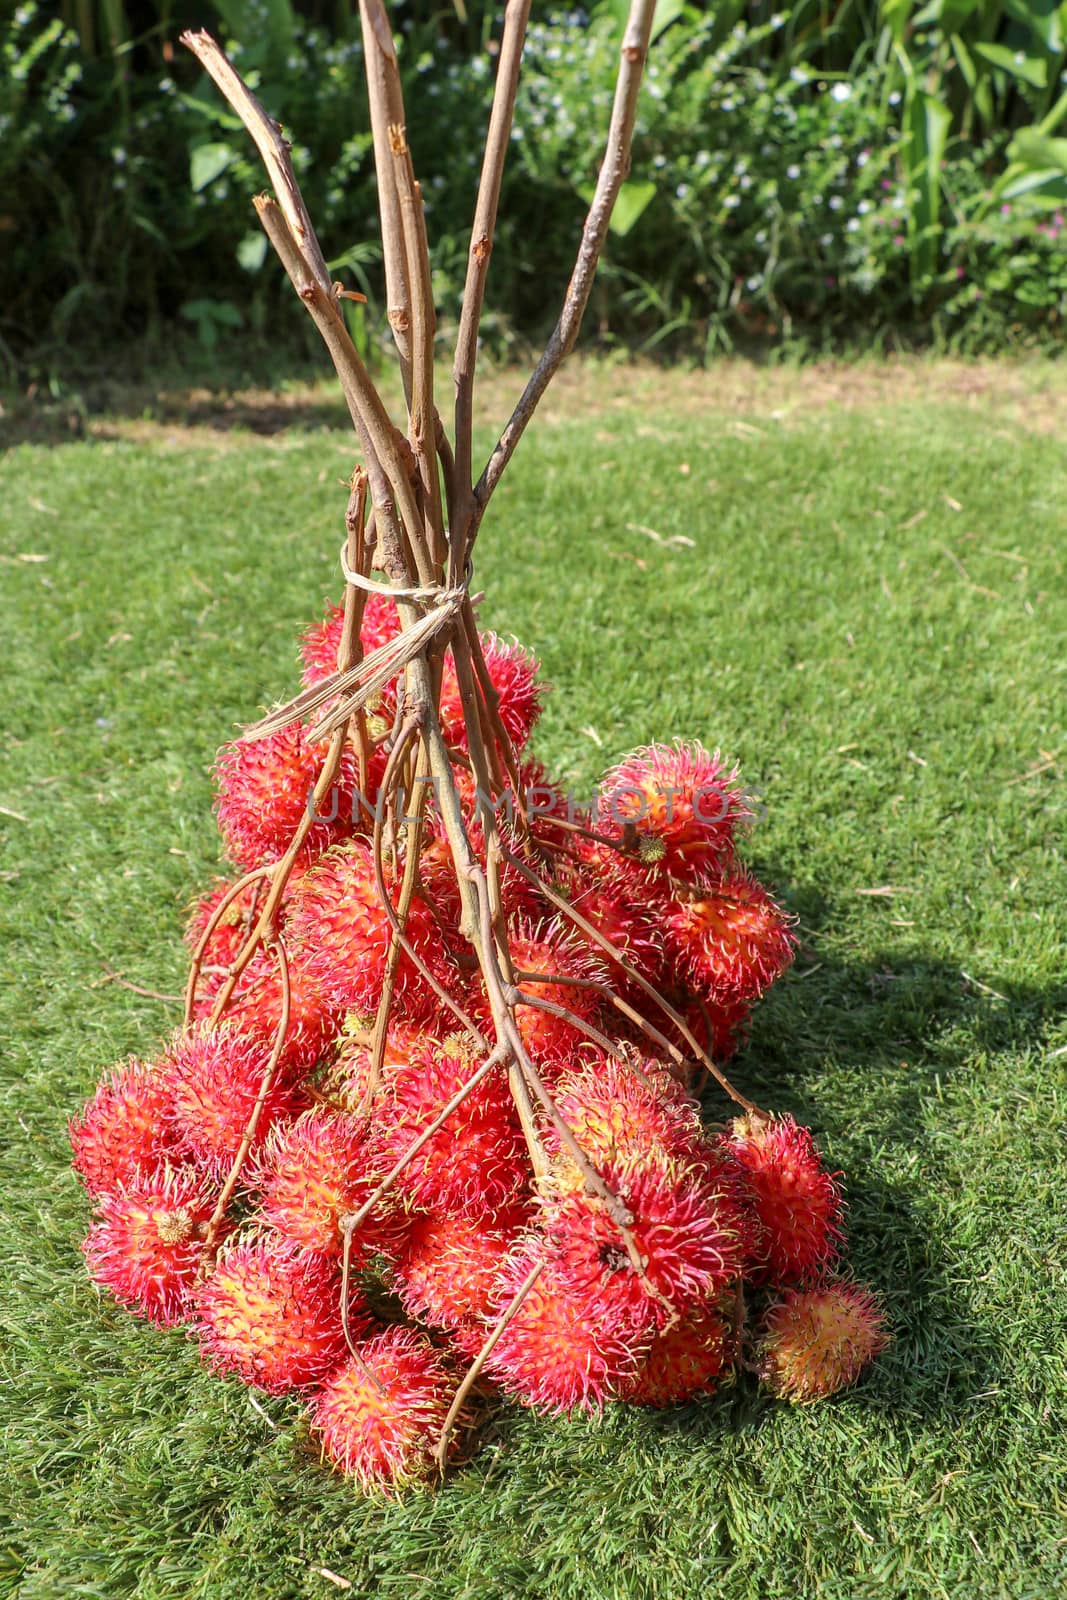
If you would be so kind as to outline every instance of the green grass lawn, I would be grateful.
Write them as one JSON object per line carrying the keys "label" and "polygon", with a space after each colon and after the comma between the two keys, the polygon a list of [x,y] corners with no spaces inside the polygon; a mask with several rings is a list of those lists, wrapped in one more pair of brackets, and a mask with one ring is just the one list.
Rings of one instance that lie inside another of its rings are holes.
{"label": "green grass lawn", "polygon": [[0,1592],[113,1600],[264,1600],[341,1594],[402,1600],[525,1596],[572,1600],[691,1596],[1047,1600],[1067,1587],[1065,1094],[1063,803],[1064,616],[1067,455],[1053,433],[920,379],[903,393],[821,396],[799,375],[766,378],[746,409],[708,375],[702,397],[662,379],[628,404],[623,370],[533,428],[486,522],[477,571],[486,622],[538,646],[554,689],[538,738],[541,757],[581,788],[630,745],[693,735],[737,758],[767,807],[749,856],[801,922],[798,963],[763,1006],[734,1077],[757,1100],[812,1124],[847,1183],[854,1270],[885,1299],[895,1343],[859,1387],[816,1409],[769,1403],[746,1381],[698,1409],[558,1423],[502,1409],[476,1457],[436,1493],[371,1504],[320,1465],[293,1406],[206,1376],[190,1341],[134,1321],[95,1295],[78,1254],[89,1208],[68,1164],[65,1123],[113,1059],[152,1051],[176,1009],[109,982],[105,964],[151,990],[181,985],[183,907],[217,864],[208,770],[218,742],[297,682],[294,634],[335,591],[350,448],[344,433],[323,428],[276,437],[126,428],[55,448],[21,445],[0,466],[4,659],[0,1199],[3,1352]]}

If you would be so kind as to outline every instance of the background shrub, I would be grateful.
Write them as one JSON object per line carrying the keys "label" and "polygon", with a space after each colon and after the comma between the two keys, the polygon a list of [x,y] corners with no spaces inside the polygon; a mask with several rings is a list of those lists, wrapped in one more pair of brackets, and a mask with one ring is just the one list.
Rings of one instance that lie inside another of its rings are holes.
{"label": "background shrub", "polygon": [[[1032,0],[883,0],[694,6],[661,0],[633,158],[588,327],[602,340],[705,355],[745,340],[938,342],[972,350],[1024,339],[1057,342],[1067,297],[1067,140],[1057,132],[1067,117],[1067,6]],[[264,179],[241,128],[176,40],[182,26],[200,22],[218,31],[254,88],[293,138],[295,163],[333,268],[371,295],[370,309],[353,311],[353,332],[369,352],[383,329],[372,166],[355,8],[316,0],[69,0],[58,6],[27,0],[0,25],[0,339],[9,370],[98,358],[118,336],[168,340],[180,329],[208,348],[238,332],[244,348],[299,346],[305,334],[250,211]],[[590,11],[534,11],[490,285],[489,340],[540,335],[553,317],[592,183],[611,92],[622,0],[607,0]],[[424,0],[396,5],[415,163],[424,185],[442,327],[456,311],[492,82],[495,12],[477,4],[435,13]]]}

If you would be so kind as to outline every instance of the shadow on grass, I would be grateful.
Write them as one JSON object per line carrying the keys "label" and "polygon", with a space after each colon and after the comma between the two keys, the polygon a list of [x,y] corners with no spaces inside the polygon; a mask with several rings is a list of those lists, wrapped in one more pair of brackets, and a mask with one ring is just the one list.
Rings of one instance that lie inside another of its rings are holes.
{"label": "shadow on grass", "polygon": [[[894,1343],[847,1401],[880,1412],[960,1423],[1008,1373],[1007,1355],[993,1328],[969,1320],[938,1199],[944,1200],[944,1181],[931,1185],[929,1205],[924,1204],[923,1166],[938,1162],[937,1104],[954,1100],[953,1078],[997,1056],[1038,1051],[1046,1045],[1049,1027],[1067,1004],[1067,985],[1041,990],[1013,983],[998,993],[949,964],[908,950],[882,949],[869,963],[851,965],[826,954],[818,939],[819,924],[842,926],[843,917],[800,891],[788,896],[819,951],[802,947],[794,970],[757,1009],[752,1038],[727,1069],[734,1082],[760,1104],[810,1125],[844,1163],[842,1183],[847,1201],[848,1254],[843,1269],[874,1289],[886,1309]],[[757,1430],[777,1405],[746,1378],[701,1407],[661,1413],[655,1425],[663,1430]],[[982,1173],[975,1171],[975,1209],[981,1209]],[[834,1085],[809,1086],[831,1068]],[[782,885],[784,876],[768,869],[766,879]]]}

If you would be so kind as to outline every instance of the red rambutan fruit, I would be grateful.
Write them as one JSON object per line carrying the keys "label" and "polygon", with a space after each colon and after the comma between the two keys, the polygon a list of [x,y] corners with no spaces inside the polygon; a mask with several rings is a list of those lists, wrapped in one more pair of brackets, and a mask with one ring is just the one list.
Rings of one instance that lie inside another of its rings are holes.
{"label": "red rambutan fruit", "polygon": [[866,1365],[887,1347],[888,1340],[881,1311],[870,1291],[850,1282],[835,1282],[816,1289],[788,1291],[783,1299],[770,1307],[763,1320],[758,1348],[760,1375],[777,1396],[799,1403],[811,1402],[828,1396],[854,1383]]}
{"label": "red rambutan fruit", "polygon": [[729,1184],[712,1182],[705,1171],[652,1159],[620,1168],[607,1163],[602,1174],[608,1186],[633,1216],[628,1230],[643,1265],[643,1276],[637,1269],[604,1200],[580,1192],[568,1195],[547,1207],[544,1226],[549,1245],[558,1258],[560,1276],[572,1292],[575,1315],[589,1315],[620,1329],[652,1330],[726,1288],[743,1271],[749,1227]]}
{"label": "red rambutan fruit", "polygon": [[166,1081],[153,1066],[133,1060],[117,1067],[101,1082],[79,1117],[68,1124],[74,1167],[91,1194],[112,1191],[150,1173],[169,1159],[175,1163],[181,1159],[181,1147],[171,1134],[169,1119],[171,1099]]}
{"label": "red rambutan fruit", "polygon": [[[251,884],[231,901],[213,930],[202,957],[203,966],[228,967],[240,952],[249,931],[249,914],[257,885]],[[226,880],[220,880],[191,905],[185,932],[186,943],[191,950],[195,950],[219,904],[232,889],[234,884]]]}
{"label": "red rambutan fruit", "polygon": [[738,784],[738,769],[728,769],[717,754],[708,753],[699,743],[678,743],[672,746],[654,744],[635,750],[605,776],[600,791],[597,826],[610,838],[622,839],[627,823],[636,830],[636,853],[630,858],[631,868],[642,872],[651,881],[673,878],[688,882],[699,876],[716,875],[731,858],[737,827],[751,819],[751,811]]}
{"label": "red rambutan fruit", "polygon": [[389,1496],[430,1476],[435,1466],[432,1451],[445,1420],[452,1397],[453,1382],[443,1359],[423,1335],[412,1329],[392,1326],[360,1345],[358,1353],[330,1378],[311,1403],[311,1426],[321,1437],[323,1453],[339,1470],[357,1479],[363,1491]]}
{"label": "red rambutan fruit", "polygon": [[738,869],[701,898],[673,902],[665,909],[663,923],[671,947],[683,972],[693,986],[728,1007],[757,998],[791,964],[796,944],[786,914],[750,873]]}
{"label": "red rambutan fruit", "polygon": [[[376,1185],[368,1170],[365,1125],[325,1107],[316,1107],[284,1125],[276,1125],[261,1151],[248,1183],[261,1194],[257,1218],[278,1232],[285,1240],[303,1250],[340,1255],[343,1245],[341,1222],[367,1200]],[[353,1234],[349,1261],[357,1268],[376,1255],[392,1253],[401,1235],[395,1218],[372,1210]]]}
{"label": "red rambutan fruit", "polygon": [[[393,1270],[398,1294],[407,1315],[445,1329],[459,1330],[490,1313],[495,1285],[509,1257],[530,1222],[529,1209],[516,1206],[474,1217],[438,1213],[414,1215],[407,1238]],[[483,1329],[479,1335],[479,1343],[486,1337]]]}
{"label": "red rambutan fruit", "polygon": [[[374,1013],[380,996],[392,934],[390,920],[378,896],[371,846],[355,839],[323,856],[303,877],[293,896],[287,929],[307,971],[333,1004]],[[452,975],[448,956],[429,906],[416,894],[411,901],[405,928],[406,938],[435,975],[447,983]],[[437,998],[405,951],[401,952],[397,972],[396,1003],[411,1016],[436,1010]]]}
{"label": "red rambutan fruit", "polygon": [[[199,1028],[176,1038],[166,1050],[161,1070],[170,1095],[170,1124],[176,1138],[196,1162],[217,1178],[224,1176],[235,1158],[260,1093],[270,1051],[260,1043],[244,1039],[230,1027]],[[297,1088],[277,1074],[268,1092],[259,1117],[253,1149],[267,1136],[273,1123],[296,1114],[305,1105]]]}
{"label": "red rambutan fruit", "polygon": [[[225,843],[233,859],[246,870],[278,859],[285,853],[308,808],[311,792],[326,758],[325,744],[309,745],[304,728],[296,722],[261,739],[237,740],[221,748],[216,759],[216,815]],[[352,834],[354,797],[357,786],[355,763],[351,749],[345,748],[331,794],[321,802],[301,850],[300,861],[311,861],[331,844]]]}
{"label": "red rambutan fruit", "polygon": [[[247,1383],[273,1394],[320,1383],[339,1366],[347,1351],[340,1311],[341,1278],[335,1262],[324,1256],[306,1253],[270,1236],[251,1236],[233,1241],[220,1255],[212,1274],[197,1292],[198,1334],[204,1359],[219,1374],[237,1376]],[[355,1339],[363,1336],[371,1327],[363,1301],[354,1291],[349,1310],[349,1329]]]}
{"label": "red rambutan fruit", "polygon": [[735,1120],[724,1144],[743,1172],[764,1236],[765,1265],[762,1275],[772,1282],[810,1282],[820,1277],[837,1258],[842,1238],[841,1223],[843,1204],[835,1176],[827,1172],[810,1130],[798,1126],[792,1116],[767,1120],[746,1116]]}
{"label": "red rambutan fruit", "polygon": [[715,1305],[704,1303],[693,1308],[672,1325],[654,1335],[633,1381],[620,1393],[619,1398],[631,1404],[654,1407],[679,1406],[693,1399],[713,1392],[723,1371],[731,1362],[734,1341],[731,1327]]}
{"label": "red rambutan fruit", "polygon": [[[328,1102],[344,1112],[365,1114],[369,1107],[372,1054],[368,1041],[372,1039],[375,1023],[374,1016],[357,1017],[351,1012],[344,1025],[336,1053],[319,1082],[320,1091]],[[434,1042],[434,1036],[421,1026],[391,1017],[387,1029],[381,1076],[377,1092],[382,1093],[385,1079],[393,1067],[408,1063]],[[350,1018],[358,1020],[358,1028],[348,1031]]]}
{"label": "red rambutan fruit", "polygon": [[[661,1063],[649,1060],[635,1061],[646,1082],[628,1065],[611,1058],[600,1057],[562,1076],[552,1090],[559,1113],[584,1153],[597,1169],[637,1166],[644,1158],[659,1159],[661,1165],[692,1160],[695,1151],[706,1145],[697,1106]],[[545,1131],[546,1147],[553,1156],[553,1189],[558,1193],[582,1190],[585,1181],[553,1127]]]}
{"label": "red rambutan fruit", "polygon": [[82,1248],[93,1280],[109,1289],[119,1303],[140,1316],[169,1327],[182,1321],[187,1313],[201,1258],[203,1235],[215,1206],[215,1197],[205,1186],[202,1175],[188,1171],[159,1168],[153,1174],[99,1197],[98,1220],[92,1226]]}
{"label": "red rambutan fruit", "polygon": [[[328,1001],[304,959],[295,953],[287,957],[289,984],[289,1020],[280,1058],[282,1068],[299,1071],[310,1069],[320,1058],[336,1036],[341,1022],[341,1009]],[[274,953],[260,949],[242,974],[223,1016],[224,1025],[246,1039],[272,1049],[282,1011],[282,980],[278,959]]]}
{"label": "red rambutan fruit", "polygon": [[[301,653],[304,665],[303,682],[309,686],[333,675],[338,669],[338,655],[343,629],[344,607],[340,604],[330,606],[323,620],[307,629],[301,637]],[[395,601],[384,595],[368,592],[366,596],[360,632],[363,654],[367,655],[400,632],[400,620]]]}
{"label": "red rambutan fruit", "polygon": [[[551,1257],[487,1359],[485,1371],[507,1392],[527,1405],[545,1413],[594,1412],[632,1382],[648,1341],[640,1333],[575,1302],[573,1291]],[[538,1245],[533,1244],[510,1258],[499,1282],[494,1310],[497,1317],[505,1312],[536,1262]]]}
{"label": "red rambutan fruit", "polygon": [[[635,886],[634,880],[607,859],[609,853],[591,841],[580,839],[574,860],[563,874],[562,889],[577,913],[611,944],[619,956],[649,983],[658,984],[664,971],[663,930],[659,912]],[[608,969],[615,987],[629,993],[633,984],[597,941],[590,940],[579,930],[577,936],[585,940]]]}
{"label": "red rambutan fruit", "polygon": [[[512,1203],[529,1179],[525,1145],[510,1093],[504,1068],[500,1066],[485,1077],[406,1165],[396,1180],[397,1192],[417,1209],[477,1217]],[[375,1114],[374,1139],[378,1165],[384,1170],[391,1168],[478,1070],[482,1059],[459,1035],[422,1050],[410,1063],[391,1068],[385,1094]]]}
{"label": "red rambutan fruit", "polygon": [[[605,969],[586,944],[575,939],[558,919],[535,924],[520,920],[509,928],[509,949],[518,987],[533,998],[565,1008],[584,1021],[593,1021],[600,1004],[600,996],[594,988],[582,986],[589,981],[602,984],[606,981]],[[554,1075],[583,1055],[589,1039],[580,1026],[521,1001],[516,1008],[516,1021],[525,1046],[535,1064]]]}
{"label": "red rambutan fruit", "polygon": [[[545,686],[538,681],[539,661],[519,644],[508,645],[491,632],[480,636],[486,667],[499,699],[497,712],[516,752],[522,751],[540,714]],[[450,653],[443,671],[439,713],[444,736],[449,745],[465,752],[468,748],[463,699]]]}

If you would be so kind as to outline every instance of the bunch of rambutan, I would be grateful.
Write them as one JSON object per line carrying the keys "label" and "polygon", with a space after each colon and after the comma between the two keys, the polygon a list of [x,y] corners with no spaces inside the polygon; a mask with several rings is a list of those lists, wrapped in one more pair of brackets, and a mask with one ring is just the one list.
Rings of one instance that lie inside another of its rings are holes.
{"label": "bunch of rambutan", "polygon": [[[673,1407],[711,1394],[745,1368],[785,1399],[810,1402],[851,1383],[886,1341],[873,1297],[839,1273],[843,1241],[841,1192],[807,1128],[754,1111],[709,1131],[694,1095],[700,1062],[724,1061],[740,1043],[752,1005],[793,959],[791,919],[737,857],[738,839],[754,817],[735,770],[697,744],[650,744],[607,772],[595,803],[579,806],[524,753],[546,692],[531,654],[488,633],[479,645],[517,792],[475,790],[463,693],[449,656],[443,662],[440,716],[470,841],[484,859],[488,810],[497,816],[496,876],[518,1048],[490,1056],[494,1008],[462,927],[461,896],[441,818],[432,802],[382,850],[375,848],[374,818],[402,697],[390,683],[362,718],[362,747],[345,746],[331,794],[306,816],[326,750],[300,725],[224,748],[216,765],[218,824],[237,874],[209,889],[192,909],[188,1021],[151,1062],[130,1061],[111,1072],[70,1128],[75,1167],[97,1208],[84,1248],[92,1277],[131,1312],[164,1325],[185,1324],[213,1370],[269,1393],[299,1396],[325,1457],[367,1490],[389,1493],[433,1475],[494,1389],[542,1412],[596,1411],[610,1403]],[[338,664],[341,608],[302,636],[305,683],[326,680]],[[393,638],[400,622],[387,597],[371,594],[363,619],[365,652]],[[268,936],[260,923],[274,893]]]}

